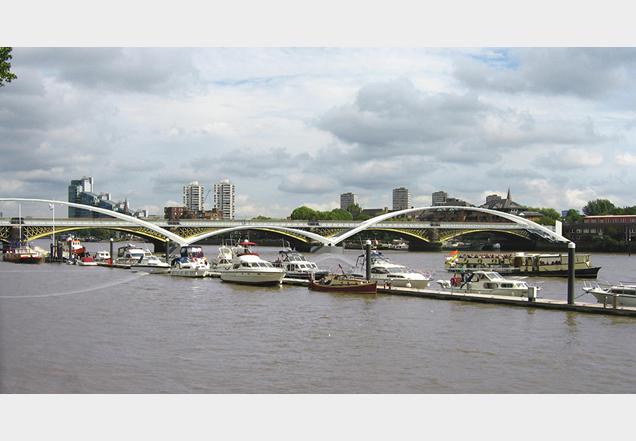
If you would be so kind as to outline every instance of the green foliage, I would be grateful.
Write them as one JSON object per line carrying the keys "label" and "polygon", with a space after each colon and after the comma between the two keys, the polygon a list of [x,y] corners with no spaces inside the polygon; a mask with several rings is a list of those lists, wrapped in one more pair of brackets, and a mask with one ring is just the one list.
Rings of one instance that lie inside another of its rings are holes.
{"label": "green foliage", "polygon": [[574,209],[569,209],[567,212],[565,218],[564,216],[564,221],[567,223],[574,223],[581,222],[584,216],[580,214]]}
{"label": "green foliage", "polygon": [[9,84],[12,80],[18,78],[15,74],[10,71],[11,63],[8,61],[12,59],[11,51],[13,49],[9,47],[0,47],[0,87],[3,87],[5,82]]}
{"label": "green foliage", "polygon": [[337,208],[333,210],[329,213],[331,220],[353,220],[353,216],[352,215],[349,211]]}
{"label": "green foliage", "polygon": [[293,210],[290,217],[293,220],[352,220],[353,218],[350,212],[338,208],[330,211],[317,211],[305,206],[301,206]]}
{"label": "green foliage", "polygon": [[606,199],[598,199],[588,202],[583,208],[583,213],[588,216],[599,215],[621,214],[623,213],[615,213],[617,207],[610,201]]}
{"label": "green foliage", "polygon": [[260,215],[253,218],[251,219],[254,220],[261,221],[268,220],[272,220],[272,218],[266,216]]}
{"label": "green foliage", "polygon": [[301,206],[293,210],[290,217],[293,220],[316,220],[317,218],[318,212],[310,208],[305,206]]}

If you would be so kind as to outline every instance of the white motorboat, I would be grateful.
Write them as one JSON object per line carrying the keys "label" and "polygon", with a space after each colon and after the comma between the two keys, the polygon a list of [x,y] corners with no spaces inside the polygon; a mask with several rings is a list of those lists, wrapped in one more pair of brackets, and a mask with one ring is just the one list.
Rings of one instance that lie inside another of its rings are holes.
{"label": "white motorboat", "polygon": [[282,268],[285,272],[287,277],[295,279],[310,279],[319,280],[330,273],[326,270],[322,270],[314,263],[308,260],[300,253],[295,250],[289,249],[284,249],[279,251],[278,258],[273,264],[275,267]]}
{"label": "white motorboat", "polygon": [[136,272],[144,272],[152,274],[166,274],[170,272],[171,268],[170,264],[164,262],[155,255],[151,254],[150,256],[146,255],[142,256],[139,261],[131,265],[131,271]]}
{"label": "white motorboat", "polygon": [[285,271],[281,268],[277,268],[271,263],[264,260],[249,247],[256,244],[248,241],[243,241],[237,246],[232,248],[232,267],[228,269],[220,271],[220,277],[222,281],[236,283],[254,285],[280,285],[285,275]]}
{"label": "white motorboat", "polygon": [[96,262],[104,262],[108,261],[111,257],[109,251],[98,251],[95,256],[94,259]]}
{"label": "white motorboat", "polygon": [[[525,281],[514,279],[507,279],[503,277],[498,273],[493,271],[473,271],[475,272],[464,273],[463,276],[457,273],[449,280],[437,280],[437,282],[443,289],[449,289],[454,292],[501,295],[505,296],[526,297],[530,295],[531,289]],[[531,287],[539,291],[540,287]]]}
{"label": "white motorboat", "polygon": [[153,254],[148,250],[145,250],[131,244],[129,244],[122,247],[118,247],[117,258],[114,259],[113,266],[121,268],[129,268],[136,263],[145,256],[149,257]]}
{"label": "white motorboat", "polygon": [[210,265],[203,252],[202,247],[198,246],[189,245],[187,246],[182,246],[180,250],[180,256],[172,260],[170,274],[171,276],[200,278],[208,276],[210,269]]}
{"label": "white motorboat", "polygon": [[212,269],[216,271],[222,271],[230,269],[233,265],[232,258],[233,260],[232,248],[223,244],[220,248],[216,259],[212,264]]}
{"label": "white motorboat", "polygon": [[585,284],[583,290],[596,298],[598,303],[602,303],[605,305],[614,305],[614,301],[617,306],[628,306],[632,307],[636,306],[636,283],[629,283],[619,282],[619,284],[602,287],[600,284]]}
{"label": "white motorboat", "polygon": [[[377,281],[378,286],[387,285],[398,287],[406,287],[410,288],[423,289],[427,288],[431,280],[430,276],[410,269],[403,265],[393,263],[379,251],[371,251],[371,272],[370,270],[371,281]],[[366,259],[365,255],[360,255],[357,260],[353,276],[366,278]]]}

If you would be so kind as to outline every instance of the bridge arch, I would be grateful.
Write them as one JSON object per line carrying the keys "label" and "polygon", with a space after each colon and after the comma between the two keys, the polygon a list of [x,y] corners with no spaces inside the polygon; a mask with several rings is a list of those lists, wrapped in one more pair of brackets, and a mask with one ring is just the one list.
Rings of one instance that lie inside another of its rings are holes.
{"label": "bridge arch", "polygon": [[[155,241],[159,240],[158,235],[153,235],[146,232],[136,230],[129,228],[124,227],[106,226],[101,226],[97,227],[93,226],[79,226],[73,227],[63,226],[65,227],[56,228],[55,233],[56,235],[61,233],[78,231],[81,230],[103,230],[120,231],[132,234],[132,235],[144,237]],[[52,231],[41,233],[28,237],[28,241],[40,239],[46,237],[51,236]]]}
{"label": "bridge arch", "polygon": [[497,216],[514,222],[523,226],[527,229],[534,232],[551,241],[567,243],[572,241],[556,233],[545,227],[522,217],[494,210],[476,207],[452,206],[434,206],[432,207],[423,207],[411,208],[388,213],[377,216],[364,222],[359,226],[337,236],[330,238],[329,246],[334,246],[359,232],[367,229],[378,223],[390,218],[421,211],[448,210],[464,210],[482,212]]}
{"label": "bridge arch", "polygon": [[219,235],[236,231],[249,230],[257,230],[274,231],[278,230],[282,234],[286,232],[307,237],[320,242],[324,245],[328,245],[330,241],[322,235],[298,229],[278,226],[273,226],[264,224],[262,225],[256,225],[253,224],[249,225],[245,225],[234,227],[230,227],[221,229],[184,239],[185,241],[184,245],[191,244],[207,238]]}
{"label": "bridge arch", "polygon": [[184,238],[156,225],[128,215],[97,207],[70,202],[53,200],[20,198],[0,198],[0,202],[25,202],[44,203],[55,204],[84,209],[95,212],[108,215],[112,217],[127,221],[137,225],[142,226],[158,233],[181,245],[187,244]]}

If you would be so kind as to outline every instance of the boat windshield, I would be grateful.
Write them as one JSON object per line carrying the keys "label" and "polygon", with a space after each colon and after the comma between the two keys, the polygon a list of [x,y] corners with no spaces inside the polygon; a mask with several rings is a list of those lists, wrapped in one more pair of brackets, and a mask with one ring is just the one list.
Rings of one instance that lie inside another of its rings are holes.
{"label": "boat windshield", "polygon": [[503,280],[503,278],[499,273],[495,272],[487,272],[483,274],[489,279],[492,280]]}

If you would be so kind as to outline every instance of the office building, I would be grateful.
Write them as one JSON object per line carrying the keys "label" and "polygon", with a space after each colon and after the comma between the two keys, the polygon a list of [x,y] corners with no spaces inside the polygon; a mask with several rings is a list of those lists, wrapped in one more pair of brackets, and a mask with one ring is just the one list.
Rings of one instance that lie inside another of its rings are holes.
{"label": "office building", "polygon": [[448,193],[443,191],[432,192],[432,206],[440,206],[444,205],[448,196]]}
{"label": "office building", "polygon": [[188,210],[195,211],[203,211],[203,207],[204,187],[200,185],[198,181],[194,181],[189,184],[183,187],[183,204]]}
{"label": "office building", "polygon": [[348,192],[349,193],[344,193],[340,195],[340,208],[344,210],[347,210],[351,205],[355,205],[356,203],[355,198],[355,194]]}
{"label": "office building", "polygon": [[[71,180],[70,184],[68,187],[68,202],[78,203],[82,203],[80,195],[85,192],[93,192],[93,178],[84,176],[80,179],[75,180]],[[89,212],[86,210],[73,207],[68,207],[68,217],[90,217]]]}
{"label": "office building", "polygon": [[226,178],[214,184],[214,208],[221,214],[223,219],[234,219],[235,215],[235,186]]}
{"label": "office building", "polygon": [[408,188],[401,187],[393,189],[393,211],[396,211],[411,208],[411,201],[410,194]]}

